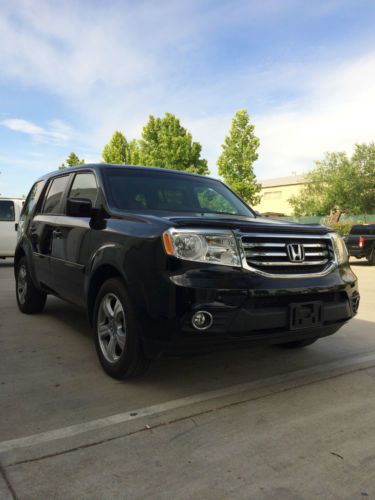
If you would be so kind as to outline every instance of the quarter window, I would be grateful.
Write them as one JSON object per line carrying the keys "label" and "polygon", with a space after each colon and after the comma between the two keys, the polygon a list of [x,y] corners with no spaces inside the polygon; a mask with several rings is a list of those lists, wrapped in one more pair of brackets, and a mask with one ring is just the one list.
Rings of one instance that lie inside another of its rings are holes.
{"label": "quarter window", "polygon": [[47,194],[44,204],[43,213],[47,213],[54,214],[60,213],[60,202],[66,187],[69,177],[68,175],[56,178],[52,182]]}
{"label": "quarter window", "polygon": [[15,215],[14,202],[9,200],[0,200],[0,221],[14,221],[15,219]]}
{"label": "quarter window", "polygon": [[82,173],[76,175],[73,182],[70,192],[69,197],[71,199],[82,198],[91,200],[93,206],[95,205],[97,198],[98,190],[94,174],[90,173]]}

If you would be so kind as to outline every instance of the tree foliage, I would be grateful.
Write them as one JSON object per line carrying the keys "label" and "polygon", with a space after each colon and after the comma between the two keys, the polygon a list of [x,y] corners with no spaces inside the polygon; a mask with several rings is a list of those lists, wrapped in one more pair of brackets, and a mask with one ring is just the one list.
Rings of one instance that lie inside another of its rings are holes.
{"label": "tree foliage", "polygon": [[153,166],[193,172],[200,174],[208,174],[207,161],[201,158],[201,145],[192,140],[192,136],[181,124],[179,119],[172,114],[166,113],[164,118],[156,118],[151,115],[148,122],[143,129],[141,140],[139,142],[139,161],[146,166]]}
{"label": "tree foliage", "polygon": [[104,162],[114,164],[130,164],[130,151],[129,144],[126,138],[120,131],[116,130],[113,134],[109,142],[104,147],[102,153],[102,157]]}
{"label": "tree foliage", "polygon": [[256,205],[260,200],[260,195],[261,185],[256,181],[256,177],[253,170],[253,164],[258,158],[257,150],[259,146],[259,140],[254,134],[254,127],[249,121],[249,116],[246,109],[241,109],[235,113],[229,134],[226,138],[222,147],[222,152],[218,160],[219,174],[229,186],[247,202],[250,204]]}
{"label": "tree foliage", "polygon": [[335,213],[339,215],[344,212],[350,214],[363,214],[375,212],[375,143],[368,144],[357,144],[351,158],[344,152],[327,153],[322,161],[317,161],[314,169],[306,175],[306,185],[300,193],[289,200],[294,209],[294,213],[298,216],[309,215],[324,215]]}
{"label": "tree foliage", "polygon": [[80,159],[74,152],[71,152],[67,159],[66,158],[65,163],[62,163],[59,167],[59,169],[63,169],[76,166],[81,165],[85,163],[84,159]]}

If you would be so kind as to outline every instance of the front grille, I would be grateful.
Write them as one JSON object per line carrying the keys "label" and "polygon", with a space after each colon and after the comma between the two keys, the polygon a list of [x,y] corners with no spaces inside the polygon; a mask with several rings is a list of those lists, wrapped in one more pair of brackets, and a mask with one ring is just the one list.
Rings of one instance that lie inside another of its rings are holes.
{"label": "front grille", "polygon": [[318,237],[286,235],[255,235],[247,234],[241,236],[241,241],[246,267],[269,274],[280,275],[320,274],[329,268],[334,263],[334,253],[332,245],[332,241],[330,237]]}

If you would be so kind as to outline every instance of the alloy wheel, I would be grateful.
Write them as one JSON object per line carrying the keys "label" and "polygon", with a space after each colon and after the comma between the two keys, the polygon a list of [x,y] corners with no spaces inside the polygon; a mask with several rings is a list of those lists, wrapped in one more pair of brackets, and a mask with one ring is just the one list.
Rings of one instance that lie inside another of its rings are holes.
{"label": "alloy wheel", "polygon": [[118,297],[113,293],[107,293],[101,300],[99,307],[97,321],[97,332],[100,348],[103,355],[108,362],[113,363],[118,361],[125,349],[127,336],[125,314],[122,304]]}

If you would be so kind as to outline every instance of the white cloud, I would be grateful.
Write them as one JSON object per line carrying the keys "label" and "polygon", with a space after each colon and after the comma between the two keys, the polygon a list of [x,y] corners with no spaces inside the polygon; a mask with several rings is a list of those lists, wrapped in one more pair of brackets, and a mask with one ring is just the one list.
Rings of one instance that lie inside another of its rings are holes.
{"label": "white cloud", "polygon": [[11,130],[28,134],[35,136],[39,136],[44,134],[44,129],[33,123],[29,121],[22,119],[15,118],[11,119],[5,119],[0,122],[0,124],[10,129]]}
{"label": "white cloud", "polygon": [[31,136],[35,142],[48,142],[57,143],[57,144],[66,142],[70,139],[72,131],[69,125],[60,120],[53,120],[48,123],[46,129],[30,121],[19,118],[8,118],[0,121],[0,125],[1,125],[13,131],[23,133]]}

